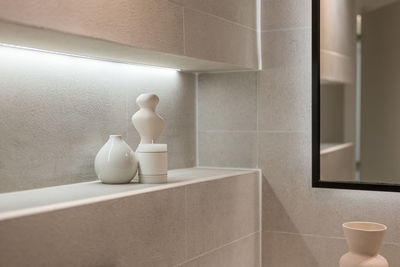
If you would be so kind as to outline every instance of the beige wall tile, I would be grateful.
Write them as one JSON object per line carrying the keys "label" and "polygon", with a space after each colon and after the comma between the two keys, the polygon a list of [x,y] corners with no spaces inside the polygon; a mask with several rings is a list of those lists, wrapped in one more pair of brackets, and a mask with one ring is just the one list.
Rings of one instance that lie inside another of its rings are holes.
{"label": "beige wall tile", "polygon": [[260,233],[256,233],[249,236],[234,242],[202,256],[180,266],[183,267],[224,267],[222,266],[231,267],[259,267],[261,262],[260,253]]}
{"label": "beige wall tile", "polygon": [[0,90],[2,96],[0,100],[0,112],[8,115],[0,117],[0,151],[0,177],[0,192],[11,191],[69,183],[88,181],[96,179],[93,164],[96,153],[107,140],[110,134],[121,134],[126,138],[127,130],[127,125],[124,118],[126,111],[126,102],[127,89],[125,84],[114,81],[135,73],[120,65],[48,54],[36,53],[11,49],[1,48],[0,53],[2,59],[0,63],[2,71],[0,81]]}
{"label": "beige wall tile", "polygon": [[200,131],[215,130],[257,130],[257,124],[256,118],[257,108],[257,72],[234,72],[236,73],[203,74],[199,75],[198,90],[198,126]]}
{"label": "beige wall tile", "polygon": [[220,132],[216,131],[210,131],[208,132],[199,132],[198,135],[199,162],[200,166],[229,167],[255,168],[257,165],[257,133],[254,131],[248,131],[238,132],[224,131]]}
{"label": "beige wall tile", "polygon": [[400,203],[395,193],[323,189],[311,188],[311,146],[309,134],[295,133],[264,133],[259,135],[259,142],[260,151],[259,166],[263,172],[263,203],[262,207],[263,223],[263,230],[270,231],[278,231],[326,236],[342,237],[343,235],[341,227],[342,223],[348,221],[374,221],[386,224],[389,227],[385,242],[400,242],[400,228],[398,224],[400,209]]}
{"label": "beige wall tile", "polygon": [[263,266],[267,267],[291,267],[295,266],[302,267],[337,267],[341,256],[348,251],[345,240],[343,239],[329,238],[325,238],[314,236],[304,236],[295,234],[279,233],[263,232],[263,260]]}
{"label": "beige wall tile", "polygon": [[236,22],[255,29],[256,27],[256,0],[221,0],[217,1],[213,0],[170,0],[170,1],[184,6],[193,9],[212,14],[219,17]]}
{"label": "beige wall tile", "polygon": [[[262,34],[262,51],[263,69],[282,67],[292,67],[296,66],[300,68],[311,68],[311,29],[299,29],[295,30],[288,30],[264,32]],[[305,76],[304,75],[304,79],[310,78]]]}
{"label": "beige wall tile", "polygon": [[311,95],[310,91],[311,83],[311,69],[291,66],[290,67],[274,68],[264,70],[259,73],[260,77],[260,82],[258,96],[258,127],[260,131],[272,130],[287,131],[311,131],[311,104],[306,104],[311,102]]}
{"label": "beige wall tile", "polygon": [[262,31],[293,28],[306,27],[311,27],[311,1],[307,0],[261,0],[261,21]]}
{"label": "beige wall tile", "polygon": [[259,182],[258,173],[257,173],[222,179],[216,181],[199,183],[187,186],[187,254],[189,259],[210,250],[214,249],[252,233],[258,232],[259,228]]}
{"label": "beige wall tile", "polygon": [[[311,168],[309,167],[311,164],[311,139],[309,133],[295,132],[259,132],[259,156],[258,165],[266,170],[262,173],[266,177],[272,177],[287,178],[286,180],[292,177],[297,177],[295,176],[304,177],[311,174]],[[299,182],[304,183],[299,178]],[[282,180],[279,182],[283,183],[285,181]]]}
{"label": "beige wall tile", "polygon": [[0,259],[0,265],[9,267],[18,266],[103,266],[140,267],[173,266],[185,260],[185,188],[179,188],[166,190],[145,194],[68,209],[0,222],[0,250],[2,255]]}
{"label": "beige wall tile", "polygon": [[192,57],[228,63],[248,68],[257,68],[257,50],[256,31],[201,12],[185,8],[184,11],[184,25],[185,31],[184,35],[185,41],[185,55]]}
{"label": "beige wall tile", "polygon": [[27,1],[19,0],[15,1],[7,0],[0,3],[0,18],[20,23],[81,35],[97,38],[138,47],[177,54],[183,54],[183,7],[166,0],[149,0],[145,1],[137,0],[129,0],[107,1],[103,0],[75,1],[62,2],[54,0],[41,0]]}

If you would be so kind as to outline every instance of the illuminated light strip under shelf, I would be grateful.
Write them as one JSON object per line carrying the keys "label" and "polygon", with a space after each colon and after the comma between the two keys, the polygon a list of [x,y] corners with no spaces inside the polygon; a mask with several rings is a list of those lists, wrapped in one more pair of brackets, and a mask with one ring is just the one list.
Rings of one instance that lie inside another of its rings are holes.
{"label": "illuminated light strip under shelf", "polygon": [[4,43],[0,43],[0,47],[1,47],[26,50],[36,52],[52,54],[86,59],[100,61],[129,65],[140,68],[149,70],[149,71],[153,70],[162,71],[171,71],[176,72],[181,71],[181,69],[162,67],[150,65],[132,63],[104,58],[88,56],[73,54],[63,52],[53,51],[36,48],[22,46]]}

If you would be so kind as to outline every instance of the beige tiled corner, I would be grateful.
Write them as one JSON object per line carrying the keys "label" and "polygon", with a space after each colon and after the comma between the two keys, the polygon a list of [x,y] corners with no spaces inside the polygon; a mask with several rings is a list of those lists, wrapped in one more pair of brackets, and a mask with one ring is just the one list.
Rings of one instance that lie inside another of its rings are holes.
{"label": "beige tiled corner", "polygon": [[[385,237],[385,242],[399,242],[398,208],[399,202],[393,193],[374,192],[373,193],[361,191],[312,188],[310,184],[311,176],[304,176],[298,175],[293,177],[279,178],[268,178],[264,177],[263,186],[263,201],[262,214],[263,218],[262,223],[264,231],[274,231],[316,235],[328,237],[343,237],[342,223],[349,221],[370,221],[382,223],[388,226],[388,231]],[[387,205],[381,203],[391,203]]]}
{"label": "beige tiled corner", "polygon": [[296,29],[292,30],[287,30],[263,32],[262,35],[262,51],[263,69],[282,67],[289,67],[298,66],[298,67],[311,69],[311,29]]}
{"label": "beige tiled corner", "polygon": [[261,0],[261,12],[262,12],[261,16],[262,20],[261,23],[262,31],[275,30],[285,29],[292,28],[311,27],[311,1],[307,0]]}
{"label": "beige tiled corner", "polygon": [[125,121],[126,107],[126,96],[127,88],[118,80],[125,75],[119,65],[113,66],[107,63],[48,54],[33,53],[26,51],[10,52],[6,53],[2,51],[0,66],[2,70],[2,77],[0,81],[0,91],[2,96],[0,100],[0,112],[8,116],[0,116],[0,177],[0,192],[12,191],[64,184],[88,181],[96,179],[93,166],[95,155],[107,140],[110,134],[121,134],[126,138],[127,126]]}
{"label": "beige tiled corner", "polygon": [[307,131],[311,132],[311,68],[295,67],[282,67],[280,68],[272,68],[264,70],[260,72],[260,83],[258,89],[258,127],[260,131],[265,131],[269,130],[278,131]]}
{"label": "beige tiled corner", "polygon": [[2,256],[0,260],[0,265],[9,267],[20,266],[125,266],[140,267],[173,266],[185,260],[185,187],[177,188],[144,194],[68,209],[0,222],[0,248]]}
{"label": "beige tiled corner", "polygon": [[257,72],[236,72],[234,73],[225,73],[203,74],[199,75],[198,90],[198,126],[200,131],[215,130],[257,130],[257,124],[256,118],[257,108]]}
{"label": "beige tiled corner", "polygon": [[208,132],[199,132],[198,135],[199,162],[200,166],[229,167],[253,168],[257,166],[257,133],[254,131],[233,132],[227,131],[217,132],[219,131],[212,131]]}
{"label": "beige tiled corner", "polygon": [[[329,238],[318,236],[283,233],[263,232],[262,250],[263,266],[274,267],[290,267],[294,266],[305,267],[337,267],[341,256],[348,251],[347,245],[345,239],[341,238]],[[398,252],[400,248],[398,244],[394,244],[384,243],[379,253],[384,256],[388,261],[390,266],[395,266],[399,259]]]}
{"label": "beige tiled corner", "polygon": [[261,263],[260,246],[260,233],[256,233],[249,236],[224,246],[216,250],[210,252],[180,266],[183,267],[245,267],[259,267]]}
{"label": "beige tiled corner", "polygon": [[311,267],[337,267],[341,255],[347,252],[347,247],[344,239],[332,238],[325,238],[314,236],[304,236],[295,234],[279,233],[263,232],[262,251],[262,262],[264,267]]}
{"label": "beige tiled corner", "polygon": [[134,150],[140,141],[139,135],[131,121],[131,117],[139,108],[136,102],[136,98],[142,93],[155,93],[159,96],[160,100],[156,110],[166,121],[166,129],[158,141],[168,144],[169,156],[169,169],[191,167],[195,165],[195,149],[196,144],[195,140],[196,136],[195,127],[195,77],[193,74],[176,72],[160,73],[144,72],[139,75],[132,75],[127,82],[129,87],[127,100],[128,112],[126,117],[126,121],[128,125],[128,142]]}
{"label": "beige tiled corner", "polygon": [[216,180],[211,182],[204,182],[187,186],[187,214],[186,218],[187,226],[187,258],[192,258],[208,251],[214,249],[252,233],[258,232],[260,227],[259,222],[260,217],[259,210],[259,183],[258,172],[255,173]]}
{"label": "beige tiled corner", "polygon": [[208,14],[185,8],[184,11],[184,23],[185,55],[192,57],[221,62],[228,63],[242,67],[257,69],[257,50],[256,31],[242,26],[216,17]]}
{"label": "beige tiled corner", "polygon": [[15,1],[7,0],[0,3],[0,18],[6,20],[60,31],[102,39],[133,46],[177,54],[183,54],[183,8],[167,0],[149,0],[145,1],[137,0],[128,0],[108,1],[104,0],[74,1],[69,1],[65,2],[41,0],[27,1],[19,0]]}
{"label": "beige tiled corner", "polygon": [[400,227],[398,223],[400,211],[400,203],[396,193],[324,189],[311,187],[311,138],[309,133],[259,133],[259,141],[260,153],[259,166],[263,172],[263,196],[262,201],[263,231],[279,231],[304,234],[311,234],[334,237],[343,237],[342,223],[348,221],[373,221],[383,223],[388,226],[388,232],[385,238],[385,242],[400,242]]}
{"label": "beige tiled corner", "polygon": [[256,0],[221,0],[217,1],[213,0],[169,0],[172,2],[178,3],[188,8],[195,9],[204,12],[209,13],[214,15],[252,28],[256,28]]}

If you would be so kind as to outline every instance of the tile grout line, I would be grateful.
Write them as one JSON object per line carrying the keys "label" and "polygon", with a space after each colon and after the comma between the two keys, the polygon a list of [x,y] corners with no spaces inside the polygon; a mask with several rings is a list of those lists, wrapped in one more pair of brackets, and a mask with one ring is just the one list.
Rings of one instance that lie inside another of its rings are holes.
{"label": "tile grout line", "polygon": [[187,217],[188,210],[187,205],[187,186],[185,186],[185,213],[184,217],[185,223],[185,262],[188,257],[188,236]]}
{"label": "tile grout line", "polygon": [[[218,250],[231,245],[235,243],[243,240],[252,236],[253,235],[260,234],[260,235],[261,236],[261,233],[260,231],[256,231],[256,232],[251,233],[241,237],[235,240],[229,242],[220,246],[204,252],[196,256],[178,264],[173,267],[178,267],[197,259],[198,259],[204,256],[212,253],[218,251]],[[260,239],[262,238],[260,237]]]}
{"label": "tile grout line", "polygon": [[257,69],[234,69],[230,70],[222,70],[206,71],[200,73],[205,74],[219,74],[230,73],[234,73],[251,72],[256,72],[259,70]]}
{"label": "tile grout line", "polygon": [[258,63],[258,69],[261,70],[262,70],[262,49],[261,30],[261,0],[256,0],[256,27],[257,41],[257,45]]}
{"label": "tile grout line", "polygon": [[184,8],[188,9],[186,10],[191,10],[191,11],[200,13],[204,15],[210,16],[212,17],[228,23],[241,27],[248,30],[255,31],[256,31],[256,28],[251,27],[240,23],[215,15],[204,11],[189,7],[185,6]]}
{"label": "tile grout line", "polygon": [[259,149],[260,145],[259,126],[259,99],[260,81],[260,72],[257,72],[257,76],[256,93],[256,142],[257,146],[256,151],[256,167],[259,168],[259,161],[260,153]]}
{"label": "tile grout line", "polygon": [[287,134],[294,133],[300,133],[305,134],[310,133],[310,131],[292,130],[259,130],[255,129],[257,130],[203,130],[198,132],[205,133],[272,133],[270,134],[277,133],[283,133]]}
{"label": "tile grout line", "polygon": [[310,30],[313,28],[310,26],[305,26],[303,27],[298,27],[280,28],[265,30],[261,30],[261,33],[276,32],[284,31],[288,31],[305,30]]}
{"label": "tile grout line", "polygon": [[186,42],[185,27],[185,7],[182,6],[182,18],[183,24],[182,22],[183,36],[183,54],[186,55]]}
{"label": "tile grout line", "polygon": [[196,133],[195,140],[196,142],[195,147],[196,145],[195,151],[195,155],[196,167],[200,166],[199,151],[199,102],[198,83],[199,73],[195,73],[195,116],[195,129]]}
{"label": "tile grout line", "polygon": [[259,209],[259,228],[258,230],[260,234],[259,235],[259,267],[262,267],[262,251],[263,253],[262,246],[262,239],[263,241],[262,234],[262,171],[263,170],[259,169]]}

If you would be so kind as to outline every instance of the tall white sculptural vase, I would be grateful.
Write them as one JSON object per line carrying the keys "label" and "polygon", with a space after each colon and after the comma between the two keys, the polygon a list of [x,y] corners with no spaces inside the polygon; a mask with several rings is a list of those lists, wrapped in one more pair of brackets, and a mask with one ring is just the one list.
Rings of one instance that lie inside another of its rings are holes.
{"label": "tall white sculptural vase", "polygon": [[343,224],[343,228],[347,243],[349,248],[349,252],[343,255],[340,260],[340,267],[389,267],[387,260],[382,256],[378,254],[380,248],[382,244],[387,227],[383,224],[368,222],[348,222]]}
{"label": "tall white sculptural vase", "polygon": [[154,94],[141,94],[136,101],[140,108],[141,109],[132,116],[132,121],[141,138],[141,144],[152,144],[157,142],[157,140],[164,130],[165,128],[165,120],[161,116],[156,113],[156,108],[159,102],[158,96]]}
{"label": "tall white sculptural vase", "polygon": [[156,107],[159,102],[158,96],[154,94],[141,94],[136,101],[140,108],[132,117],[132,121],[141,138],[141,141],[136,151],[136,155],[139,162],[138,177],[139,175],[139,182],[144,183],[163,183],[167,182],[168,161],[167,158],[167,144],[155,144],[165,128],[165,122],[163,118],[156,113]]}

